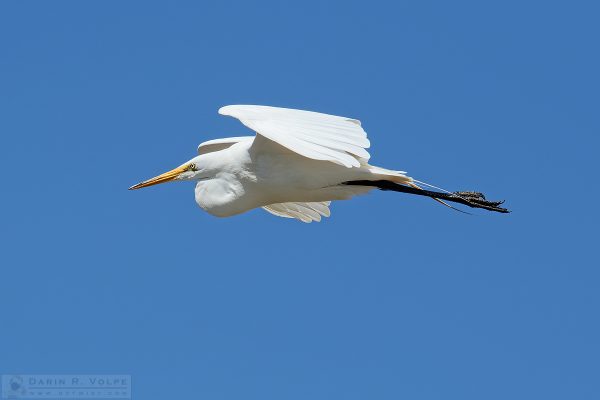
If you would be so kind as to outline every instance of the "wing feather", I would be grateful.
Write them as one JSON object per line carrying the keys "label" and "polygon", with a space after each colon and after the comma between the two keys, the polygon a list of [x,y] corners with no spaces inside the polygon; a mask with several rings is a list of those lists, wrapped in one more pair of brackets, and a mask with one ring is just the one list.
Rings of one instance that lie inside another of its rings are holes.
{"label": "wing feather", "polygon": [[199,145],[197,150],[199,155],[222,150],[227,148],[236,143],[247,140],[252,140],[255,138],[251,136],[247,136],[243,137],[236,137],[217,139],[211,140],[204,142]]}
{"label": "wing feather", "polygon": [[294,218],[306,223],[309,223],[314,221],[318,222],[321,221],[322,217],[329,217],[330,213],[329,206],[331,202],[327,201],[325,202],[308,202],[304,203],[300,202],[278,203],[262,207],[263,209],[272,214],[280,217],[289,218]]}
{"label": "wing feather", "polygon": [[368,158],[369,156],[368,152],[363,147],[365,143],[358,141],[352,141],[351,137],[346,136],[338,137],[330,134],[325,130],[321,131],[319,136],[309,134],[290,123],[273,122],[272,124],[273,128],[280,128],[280,130],[293,135],[300,140],[304,141],[313,145],[325,147],[331,149],[338,149],[346,151],[347,153],[354,154],[362,158]]}
{"label": "wing feather", "polygon": [[237,118],[246,126],[255,131],[260,135],[277,143],[299,154],[308,158],[333,162],[348,167],[359,167],[364,160],[368,160],[370,156],[366,149],[370,146],[366,133],[360,125],[360,121],[344,117],[308,111],[264,106],[246,105],[223,106],[219,111],[220,114]]}

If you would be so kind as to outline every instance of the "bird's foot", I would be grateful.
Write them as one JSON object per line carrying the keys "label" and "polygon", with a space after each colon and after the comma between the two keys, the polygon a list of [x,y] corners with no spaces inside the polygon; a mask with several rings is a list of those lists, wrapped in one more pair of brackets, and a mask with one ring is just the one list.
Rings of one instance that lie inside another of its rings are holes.
{"label": "bird's foot", "polygon": [[452,194],[457,197],[461,198],[469,203],[472,207],[488,209],[488,210],[506,213],[511,212],[507,209],[499,206],[504,203],[504,200],[500,201],[490,201],[486,199],[483,193],[471,191],[457,191]]}

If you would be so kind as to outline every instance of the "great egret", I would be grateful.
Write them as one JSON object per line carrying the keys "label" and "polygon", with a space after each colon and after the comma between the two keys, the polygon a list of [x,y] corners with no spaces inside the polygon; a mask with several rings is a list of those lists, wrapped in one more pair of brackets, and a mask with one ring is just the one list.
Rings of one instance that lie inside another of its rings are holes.
{"label": "great egret", "polygon": [[[370,156],[366,149],[371,145],[359,120],[309,111],[254,105],[231,105],[220,108],[219,114],[239,119],[243,124],[256,132],[256,136],[236,137],[211,140],[200,144],[198,148],[199,155],[170,171],[132,186],[130,190],[175,180],[196,180],[195,198],[200,207],[212,215],[223,217],[235,215],[259,207],[277,216],[297,219],[304,222],[320,221],[322,216],[328,217],[330,213],[329,207],[332,200],[345,200],[376,188],[431,197],[446,205],[445,200],[466,205],[504,213],[509,211],[499,206],[502,202],[487,201],[480,192],[449,192],[411,178],[403,171],[396,171],[374,166],[368,163]],[[418,184],[425,185],[441,191],[424,190]]]}

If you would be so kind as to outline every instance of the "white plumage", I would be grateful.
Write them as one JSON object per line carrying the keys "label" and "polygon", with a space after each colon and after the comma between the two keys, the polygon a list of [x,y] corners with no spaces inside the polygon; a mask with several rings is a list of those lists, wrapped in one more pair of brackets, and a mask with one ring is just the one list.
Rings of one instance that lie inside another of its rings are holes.
{"label": "white plumage", "polygon": [[330,213],[329,206],[331,202],[329,200],[324,202],[316,202],[300,203],[296,202],[284,203],[277,203],[262,207],[265,210],[274,215],[286,218],[296,218],[303,222],[309,223],[314,221],[319,222],[322,216],[329,217]]}
{"label": "white plumage", "polygon": [[247,136],[243,137],[236,137],[217,139],[211,140],[204,142],[199,145],[197,150],[199,155],[217,151],[223,150],[229,147],[233,144],[246,140],[252,140],[255,138],[252,136]]}
{"label": "white plumage", "polygon": [[362,129],[360,121],[348,118],[307,111],[263,106],[239,105],[222,107],[218,112],[222,115],[231,116],[238,119],[245,125],[262,136],[275,142],[299,154],[311,159],[329,161],[348,167],[360,167],[360,159],[368,160],[370,156],[366,150],[370,145],[366,132]]}
{"label": "white plumage", "polygon": [[[343,200],[369,191],[377,187],[387,190],[406,191],[406,185],[417,187],[404,171],[395,171],[370,165],[368,150],[370,143],[360,121],[349,118],[307,111],[255,105],[232,105],[220,108],[219,113],[239,119],[243,124],[256,132],[256,136],[236,137],[211,140],[200,144],[197,156],[177,168],[131,187],[135,189],[173,180],[196,180],[195,198],[200,207],[215,216],[226,217],[260,207],[277,216],[297,219],[304,222],[318,221],[330,215],[329,207],[332,200]],[[457,201],[455,197],[439,193],[450,201]]]}

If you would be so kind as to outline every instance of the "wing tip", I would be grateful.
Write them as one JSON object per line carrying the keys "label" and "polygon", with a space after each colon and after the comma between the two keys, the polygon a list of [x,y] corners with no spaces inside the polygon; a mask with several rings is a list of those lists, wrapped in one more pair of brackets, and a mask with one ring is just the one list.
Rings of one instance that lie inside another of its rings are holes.
{"label": "wing tip", "polygon": [[227,106],[223,106],[218,109],[218,114],[226,116],[230,116],[229,112],[228,114],[228,109],[233,106],[229,105],[225,105]]}

